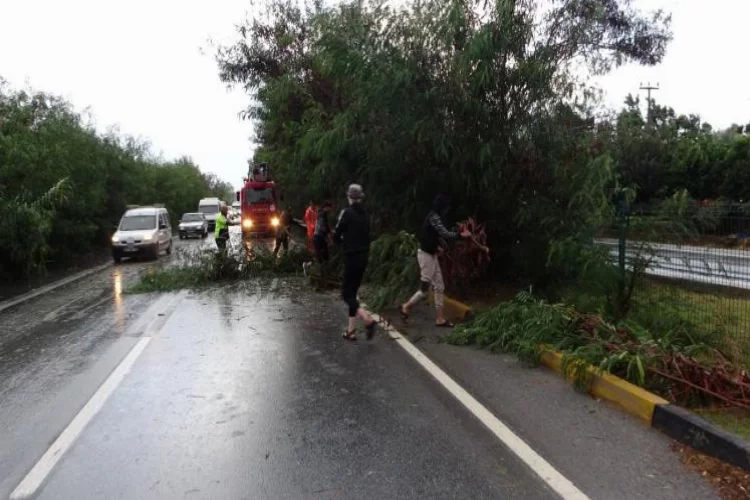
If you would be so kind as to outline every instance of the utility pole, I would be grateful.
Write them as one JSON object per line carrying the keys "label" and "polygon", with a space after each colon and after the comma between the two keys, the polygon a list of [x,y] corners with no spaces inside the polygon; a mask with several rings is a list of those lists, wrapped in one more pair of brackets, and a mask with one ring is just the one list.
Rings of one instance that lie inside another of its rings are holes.
{"label": "utility pole", "polygon": [[645,87],[642,82],[640,85],[640,90],[647,90],[647,124],[651,126],[651,90],[659,90],[659,85],[657,82],[656,86],[652,86],[649,81]]}

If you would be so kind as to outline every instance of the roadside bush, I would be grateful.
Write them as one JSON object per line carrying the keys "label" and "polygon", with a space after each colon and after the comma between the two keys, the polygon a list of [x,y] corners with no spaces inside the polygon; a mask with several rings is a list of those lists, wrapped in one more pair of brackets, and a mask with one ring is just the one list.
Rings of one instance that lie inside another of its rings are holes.
{"label": "roadside bush", "polygon": [[56,209],[65,202],[70,191],[70,185],[67,179],[63,179],[36,200],[29,201],[19,196],[8,199],[0,196],[0,262],[0,276],[11,276],[17,278],[44,270],[50,250],[48,239],[51,232]]}
{"label": "roadside bush", "polygon": [[406,300],[418,284],[419,280],[419,269],[416,256],[419,245],[415,235],[402,231],[395,234],[387,234],[379,237],[371,244],[368,266],[366,273],[367,292],[365,296],[368,306],[377,311]]}
{"label": "roadside bush", "polygon": [[[231,186],[220,181],[214,176],[202,174],[197,166],[187,157],[168,162],[157,159],[150,153],[148,144],[112,131],[100,135],[92,124],[74,110],[72,104],[59,97],[40,92],[11,90],[0,79],[0,209],[2,216],[3,233],[0,237],[0,277],[7,279],[44,271],[47,265],[60,265],[94,249],[107,245],[117,222],[128,204],[163,204],[169,209],[175,224],[182,212],[195,211],[200,198],[212,195],[225,199],[231,196]],[[42,198],[50,187],[58,184],[63,178],[70,194],[65,203],[50,207],[30,207],[30,200]]]}
{"label": "roadside bush", "polygon": [[485,313],[481,313],[470,321],[459,325],[445,338],[446,342],[457,345],[474,345],[494,351],[501,351],[515,354],[523,360],[530,362],[538,362],[541,352],[539,345],[560,346],[569,342],[572,336],[571,327],[575,312],[574,308],[560,304],[551,304],[534,299],[529,293],[521,292],[515,300],[501,303]]}
{"label": "roadside bush", "polygon": [[548,303],[522,292],[515,300],[503,303],[457,327],[444,340],[449,343],[459,345],[475,345],[488,349],[514,353],[527,362],[537,363],[545,348],[563,352],[562,370],[581,389],[586,389],[590,381],[589,365],[602,372],[615,374],[637,385],[651,389],[671,400],[687,406],[715,405],[749,407],[750,403],[746,390],[750,385],[750,377],[739,365],[728,360],[720,350],[724,343],[724,336],[706,333],[701,326],[686,319],[684,304],[656,309],[644,309],[626,321],[618,324],[607,322],[600,314],[586,314],[569,305]]}

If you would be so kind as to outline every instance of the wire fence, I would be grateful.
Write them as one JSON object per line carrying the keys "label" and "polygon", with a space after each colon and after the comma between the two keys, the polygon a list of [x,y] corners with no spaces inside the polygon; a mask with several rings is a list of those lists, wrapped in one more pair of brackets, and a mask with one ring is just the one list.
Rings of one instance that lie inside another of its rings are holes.
{"label": "wire fence", "polygon": [[640,286],[635,286],[631,302],[632,314],[649,317],[654,328],[659,328],[662,332],[685,331],[697,337],[696,342],[705,339],[722,346],[727,357],[750,367],[750,211],[746,205],[706,205],[693,204],[674,213],[665,208],[641,207],[620,218],[620,225],[602,235],[598,243],[607,247],[614,261],[642,274]]}

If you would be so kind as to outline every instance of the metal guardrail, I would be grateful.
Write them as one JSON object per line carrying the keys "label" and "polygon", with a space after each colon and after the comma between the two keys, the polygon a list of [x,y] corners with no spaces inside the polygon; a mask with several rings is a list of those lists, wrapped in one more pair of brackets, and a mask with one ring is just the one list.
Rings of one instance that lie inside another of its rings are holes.
{"label": "metal guardrail", "polygon": [[[649,242],[628,240],[626,250],[626,262],[631,266],[635,259],[646,259],[649,263],[646,273],[651,275],[743,289],[750,289],[750,252],[742,249],[727,249],[704,247],[671,245]],[[617,263],[618,253],[618,240],[605,238],[595,239],[595,243],[608,247],[613,260]]]}

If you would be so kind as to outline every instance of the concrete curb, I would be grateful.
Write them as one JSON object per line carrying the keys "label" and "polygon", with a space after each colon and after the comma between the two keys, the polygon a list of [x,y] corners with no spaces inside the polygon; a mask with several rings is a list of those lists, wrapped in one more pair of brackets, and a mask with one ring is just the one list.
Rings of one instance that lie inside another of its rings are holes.
{"label": "concrete curb", "polygon": [[112,266],[112,262],[105,264],[77,273],[44,286],[39,287],[17,297],[1,302],[0,303],[0,312],[54,290],[101,271]]}
{"label": "concrete curb", "polygon": [[[469,306],[457,300],[444,296],[444,313],[453,320],[464,321],[470,318],[472,313],[472,308]],[[434,294],[431,290],[428,296],[428,304],[434,304]]]}
{"label": "concrete curb", "polygon": [[[587,370],[590,377],[589,392],[592,396],[612,402],[616,404],[628,413],[644,421],[650,425],[657,405],[669,405],[668,401],[620,378],[607,373],[600,373],[593,367],[589,366]],[[568,381],[569,377],[562,369],[562,353],[548,350],[542,353],[541,363],[559,374]]]}
{"label": "concrete curb", "polygon": [[651,426],[678,441],[685,444],[702,453],[715,457],[750,472],[750,443],[740,438],[685,409],[673,404],[657,405]]}
{"label": "concrete curb", "polygon": [[[587,369],[591,377],[589,391],[592,396],[614,403],[626,412],[644,421],[647,425],[700,452],[719,459],[750,472],[750,443],[718,427],[695,414],[637,386],[609,373],[601,373],[591,365]],[[545,349],[541,356],[541,363],[566,379],[570,378],[562,371],[562,353]],[[456,313],[464,312],[464,319],[471,313],[471,307],[458,301],[446,298],[446,312],[451,309]]]}

